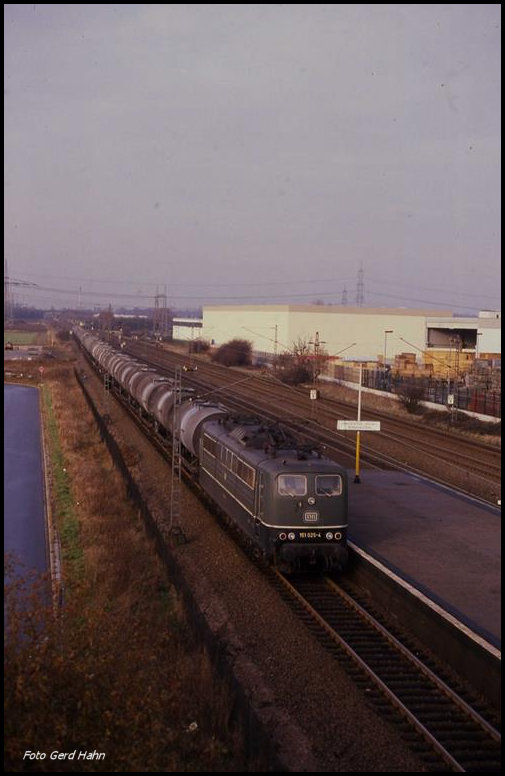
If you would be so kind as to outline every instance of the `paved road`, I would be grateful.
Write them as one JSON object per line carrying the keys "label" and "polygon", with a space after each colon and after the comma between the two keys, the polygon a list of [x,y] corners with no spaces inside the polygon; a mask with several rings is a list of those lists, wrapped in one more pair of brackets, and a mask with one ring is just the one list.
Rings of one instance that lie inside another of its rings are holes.
{"label": "paved road", "polygon": [[41,572],[46,572],[48,567],[45,528],[44,489],[38,390],[33,387],[4,384],[4,553],[14,553],[16,557],[25,567]]}

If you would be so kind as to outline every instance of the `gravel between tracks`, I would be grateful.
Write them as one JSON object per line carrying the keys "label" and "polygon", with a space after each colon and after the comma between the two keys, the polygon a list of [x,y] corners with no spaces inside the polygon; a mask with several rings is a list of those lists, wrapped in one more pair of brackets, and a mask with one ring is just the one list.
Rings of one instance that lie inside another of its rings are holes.
{"label": "gravel between tracks", "polygon": [[[189,541],[173,550],[179,563],[195,586],[213,598],[220,611],[220,618],[227,623],[227,631],[234,634],[233,652],[240,651],[256,666],[281,713],[285,712],[310,744],[318,765],[317,772],[425,772],[429,769],[407,746],[396,729],[384,721],[334,658],[314,640],[302,623],[230,536],[223,530],[191,491],[183,486],[181,508],[181,526]],[[169,514],[170,469],[134,424],[111,399],[106,410],[111,418],[110,428],[121,447],[146,498],[158,515]],[[99,407],[103,408],[103,387],[91,374],[90,368],[80,362],[88,376],[87,386]],[[212,608],[211,601],[200,601],[203,610]]]}

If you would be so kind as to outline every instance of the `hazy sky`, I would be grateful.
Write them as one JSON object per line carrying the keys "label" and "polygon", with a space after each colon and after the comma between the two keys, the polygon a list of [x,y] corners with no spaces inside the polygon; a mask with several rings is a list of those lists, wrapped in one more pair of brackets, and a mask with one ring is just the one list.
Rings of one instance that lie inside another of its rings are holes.
{"label": "hazy sky", "polygon": [[[460,312],[499,307],[500,199],[500,4],[5,4],[5,254],[10,278],[39,284],[43,288],[13,287],[17,300],[38,306],[76,304],[79,288],[81,304],[153,304],[152,295],[166,284],[169,303],[180,308],[223,302],[341,303],[345,289],[349,305],[356,302],[358,271],[362,265],[365,306],[443,307]],[[43,289],[69,289],[65,295]]]}

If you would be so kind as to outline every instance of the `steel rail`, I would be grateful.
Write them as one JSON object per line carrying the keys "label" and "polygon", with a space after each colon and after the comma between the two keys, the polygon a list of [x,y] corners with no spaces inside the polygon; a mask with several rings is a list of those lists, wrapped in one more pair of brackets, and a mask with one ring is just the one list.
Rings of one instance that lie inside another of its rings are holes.
{"label": "steel rail", "polygon": [[[373,682],[383,695],[424,739],[452,770],[465,773],[465,768],[461,763],[438,739],[403,701],[398,696],[376,672],[316,609],[296,587],[293,583],[277,570],[273,570],[275,577],[292,598],[296,600],[310,616],[324,631],[359,667]],[[347,594],[330,580],[326,579],[328,590],[332,590],[346,605],[351,608],[375,630],[396,650],[402,654],[428,681],[432,683],[491,739],[498,749],[501,742],[501,734],[429,668],[421,661],[391,633]]]}

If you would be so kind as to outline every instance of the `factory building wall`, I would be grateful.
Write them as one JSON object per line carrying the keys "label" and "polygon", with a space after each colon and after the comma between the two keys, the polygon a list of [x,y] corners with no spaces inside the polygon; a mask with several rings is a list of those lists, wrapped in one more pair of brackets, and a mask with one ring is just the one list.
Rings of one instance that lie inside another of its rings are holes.
{"label": "factory building wall", "polygon": [[[405,315],[390,313],[380,313],[346,312],[330,314],[311,312],[293,312],[290,318],[290,327],[291,341],[295,342],[299,337],[313,341],[317,331],[323,348],[330,355],[341,354],[342,359],[356,359],[375,360],[384,355],[384,347],[386,338],[386,355],[388,362],[398,353],[408,350],[417,349],[420,353],[424,349],[425,335],[425,316]],[[392,332],[385,335],[385,331]]]}
{"label": "factory building wall", "polygon": [[495,356],[501,355],[501,328],[488,328],[482,326],[482,321],[479,320],[477,349],[479,354],[491,354]]}
{"label": "factory building wall", "polygon": [[200,338],[202,335],[202,323],[201,319],[179,318],[173,318],[173,332],[172,336],[173,340],[191,341]]}
{"label": "factory building wall", "polygon": [[253,350],[269,353],[275,353],[275,342],[277,337],[277,352],[280,353],[291,348],[292,344],[290,337],[290,316],[288,306],[280,305],[278,306],[247,306],[203,307],[203,320],[202,337],[218,346],[235,338],[249,340],[252,344]]}
{"label": "factory building wall", "polygon": [[450,311],[407,310],[380,308],[355,308],[344,306],[317,306],[283,305],[259,306],[218,306],[204,307],[202,336],[218,345],[235,338],[246,339],[252,342],[253,350],[273,353],[276,334],[278,346],[277,352],[290,351],[298,340],[314,341],[317,331],[321,346],[329,355],[340,353],[343,359],[359,359],[374,360],[383,355],[386,331],[393,331],[387,335],[387,361],[391,362],[395,355],[407,351],[416,351],[420,359],[425,348],[426,336],[426,318],[430,315],[446,319],[448,323],[454,320]]}

